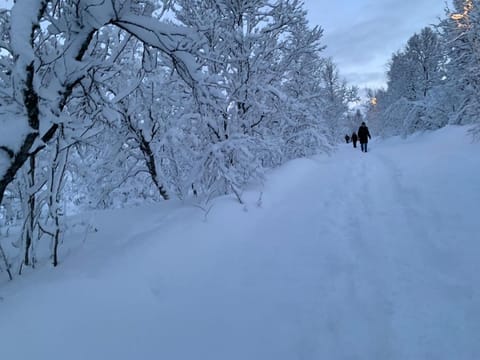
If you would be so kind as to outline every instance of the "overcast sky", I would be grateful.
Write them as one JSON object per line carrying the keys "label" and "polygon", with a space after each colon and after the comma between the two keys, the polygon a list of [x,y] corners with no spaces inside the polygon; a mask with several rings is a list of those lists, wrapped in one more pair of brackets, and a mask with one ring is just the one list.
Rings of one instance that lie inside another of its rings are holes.
{"label": "overcast sky", "polygon": [[320,25],[324,30],[323,44],[328,46],[324,53],[332,57],[339,67],[341,74],[349,83],[361,87],[379,87],[385,85],[385,79],[386,65],[393,52],[401,49],[413,34],[429,24],[437,23],[438,18],[444,16],[445,0],[304,0],[311,26]]}

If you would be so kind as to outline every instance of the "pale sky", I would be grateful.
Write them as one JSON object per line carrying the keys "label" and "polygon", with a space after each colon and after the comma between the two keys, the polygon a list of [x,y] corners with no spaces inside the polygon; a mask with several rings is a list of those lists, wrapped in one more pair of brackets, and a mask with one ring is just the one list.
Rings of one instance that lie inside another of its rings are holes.
{"label": "pale sky", "polygon": [[438,17],[444,17],[445,0],[304,0],[311,26],[320,25],[324,30],[323,44],[328,46],[324,54],[332,57],[339,67],[341,75],[352,85],[356,85],[361,88],[385,86],[385,80],[386,65],[394,52],[403,48],[409,38],[424,27],[438,22]]}

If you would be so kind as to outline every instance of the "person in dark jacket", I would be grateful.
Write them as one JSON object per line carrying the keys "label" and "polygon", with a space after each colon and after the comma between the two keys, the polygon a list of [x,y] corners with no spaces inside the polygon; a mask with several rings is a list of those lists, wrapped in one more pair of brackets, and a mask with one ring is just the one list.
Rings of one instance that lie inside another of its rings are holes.
{"label": "person in dark jacket", "polygon": [[349,134],[345,135],[345,139],[347,144],[349,143],[350,137],[347,135]]}
{"label": "person in dark jacket", "polygon": [[352,144],[353,142],[353,147],[355,148],[357,147],[357,143],[358,139],[356,132],[353,132],[351,136]]}
{"label": "person in dark jacket", "polygon": [[367,149],[368,139],[371,139],[371,134],[370,136],[369,130],[364,121],[363,123],[362,121],[361,125],[358,130],[358,136],[360,143],[362,152],[367,152]]}

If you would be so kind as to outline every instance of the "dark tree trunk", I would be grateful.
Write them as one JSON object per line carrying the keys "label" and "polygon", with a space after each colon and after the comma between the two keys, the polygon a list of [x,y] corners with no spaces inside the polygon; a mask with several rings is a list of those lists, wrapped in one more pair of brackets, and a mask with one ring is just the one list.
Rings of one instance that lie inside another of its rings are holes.
{"label": "dark tree trunk", "polygon": [[62,184],[65,174],[69,152],[69,146],[65,149],[61,150],[61,139],[64,133],[63,126],[61,126],[59,135],[57,137],[55,152],[55,157],[51,166],[50,185],[50,192],[48,201],[50,210],[50,216],[53,217],[55,225],[55,230],[53,234],[51,234],[53,243],[52,250],[52,263],[55,268],[58,264],[58,250],[61,239],[61,234],[60,223],[61,213],[59,209],[59,204],[61,199],[60,195]]}
{"label": "dark tree trunk", "polygon": [[35,185],[35,168],[36,164],[35,160],[35,156],[30,156],[30,169],[28,173],[28,192],[29,190],[28,198],[28,212],[29,210],[28,218],[28,222],[26,225],[25,240],[25,244],[24,263],[26,266],[35,265],[30,260],[31,255],[30,251],[32,246],[32,242],[35,223],[36,199],[35,192],[31,191]]}
{"label": "dark tree trunk", "polygon": [[0,243],[0,256],[2,259],[7,273],[9,277],[9,280],[12,280],[13,278],[10,268],[11,267],[10,264],[2,247]]}
{"label": "dark tree trunk", "polygon": [[55,268],[58,264],[58,248],[60,241],[60,227],[59,220],[58,216],[56,216],[55,221],[56,228],[53,241],[53,246],[52,263]]}
{"label": "dark tree trunk", "polygon": [[168,200],[169,198],[168,194],[166,190],[163,185],[159,183],[158,174],[156,168],[156,163],[154,155],[149,142],[145,138],[142,133],[140,135],[140,149],[144,155],[147,168],[154,183],[160,195],[164,200]]}

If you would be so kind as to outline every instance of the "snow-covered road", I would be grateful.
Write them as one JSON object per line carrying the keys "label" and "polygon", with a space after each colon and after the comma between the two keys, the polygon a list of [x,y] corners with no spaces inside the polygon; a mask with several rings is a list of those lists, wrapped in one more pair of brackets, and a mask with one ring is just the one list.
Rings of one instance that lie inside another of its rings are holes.
{"label": "snow-covered road", "polygon": [[245,210],[229,198],[218,199],[205,220],[198,208],[164,206],[157,209],[136,209],[98,214],[91,220],[99,231],[91,235],[82,250],[66,258],[60,270],[41,270],[0,288],[0,357],[7,359],[57,359],[280,360],[307,359],[424,360],[478,360],[480,355],[480,273],[477,268],[480,257],[480,238],[477,227],[480,198],[480,144],[469,144],[462,128],[448,128],[439,132],[409,139],[374,143],[367,155],[344,144],[335,155],[294,161],[272,173],[265,187],[261,206],[257,208],[258,192],[244,194],[247,204]]}

